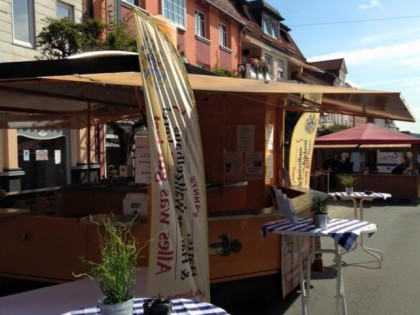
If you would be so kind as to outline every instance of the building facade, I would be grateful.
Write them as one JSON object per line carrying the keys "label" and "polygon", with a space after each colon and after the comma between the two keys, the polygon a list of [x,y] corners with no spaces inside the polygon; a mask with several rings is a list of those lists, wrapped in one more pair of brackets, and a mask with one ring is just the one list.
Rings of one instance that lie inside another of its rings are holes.
{"label": "building facade", "polygon": [[[9,191],[17,191],[51,187],[68,184],[74,181],[81,181],[80,176],[87,173],[85,164],[88,152],[85,144],[86,132],[82,130],[45,130],[23,129],[2,129],[0,133],[0,147],[2,148],[0,156],[0,188]],[[23,62],[33,60],[40,55],[36,45],[36,37],[47,23],[44,19],[49,18],[58,19],[67,18],[75,22],[81,22],[88,6],[88,2],[80,0],[0,0],[0,22],[2,26],[0,32],[0,62]],[[98,156],[95,152],[90,152],[92,164],[97,168]],[[101,134],[99,129],[92,128],[92,141]]]}
{"label": "building facade", "polygon": [[[132,6],[137,6],[152,15],[162,15],[176,26],[177,49],[187,63],[212,71],[223,71],[233,76],[263,80],[288,81],[312,84],[343,86],[347,72],[344,59],[319,63],[308,63],[290,34],[291,30],[278,10],[264,0],[244,1],[238,0],[27,0],[0,0],[0,62],[22,62],[35,59],[39,54],[36,48],[36,37],[46,24],[45,18],[68,18],[76,22],[81,22],[86,19],[93,18],[106,22],[110,31],[113,25],[128,17]],[[97,179],[106,176],[105,139],[103,127],[96,127],[89,130],[48,130],[11,129],[0,131],[0,145],[3,149],[0,155],[0,188],[10,191],[17,191],[38,188],[45,188],[83,181],[90,180],[90,168],[94,169],[93,178]],[[366,121],[362,118],[335,114],[323,115],[323,123],[325,127],[335,123],[343,124],[351,126]],[[88,151],[87,142],[95,145]]]}
{"label": "building facade", "polygon": [[68,18],[79,23],[82,19],[83,11],[82,0],[1,0],[0,5],[1,9],[0,14],[0,22],[2,26],[0,33],[0,62],[13,62],[33,60],[39,54],[36,48],[36,36],[42,29],[46,25],[45,18]]}

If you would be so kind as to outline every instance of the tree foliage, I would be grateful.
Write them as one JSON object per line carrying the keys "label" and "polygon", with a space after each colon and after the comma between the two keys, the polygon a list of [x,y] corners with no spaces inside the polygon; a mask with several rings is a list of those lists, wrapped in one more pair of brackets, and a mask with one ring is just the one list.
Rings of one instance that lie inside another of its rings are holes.
{"label": "tree foliage", "polygon": [[129,30],[128,25],[131,16],[127,16],[121,21],[120,25],[116,26],[111,33],[108,34],[103,44],[103,48],[107,50],[120,50],[132,52],[136,52],[137,50],[136,40]]}
{"label": "tree foliage", "polygon": [[[49,18],[43,20],[46,24],[37,37],[37,46],[40,50],[41,55],[36,58],[42,60],[61,59],[78,53],[90,51],[108,50],[137,51],[136,40],[129,30],[128,23],[131,16],[127,16],[121,21],[120,25],[116,26],[113,31],[105,35],[106,24],[94,19],[89,19],[81,23],[75,23],[66,18],[60,20]],[[137,129],[145,124],[145,118],[141,117],[136,121],[132,122],[129,129],[124,128],[116,121],[107,124],[118,138],[120,147],[119,165],[127,165],[130,158],[131,148],[133,147],[135,134]]]}
{"label": "tree foliage", "polygon": [[43,20],[47,25],[42,30],[37,37],[37,48],[39,48],[41,55],[35,58],[44,60],[61,59],[84,51],[99,50],[102,44],[100,37],[106,25],[97,20],[89,19],[82,23],[75,23],[66,18],[58,20],[50,18],[46,18]]}
{"label": "tree foliage", "polygon": [[336,132],[349,128],[348,126],[337,124],[335,124],[330,127],[319,130],[318,131],[318,136],[322,136]]}

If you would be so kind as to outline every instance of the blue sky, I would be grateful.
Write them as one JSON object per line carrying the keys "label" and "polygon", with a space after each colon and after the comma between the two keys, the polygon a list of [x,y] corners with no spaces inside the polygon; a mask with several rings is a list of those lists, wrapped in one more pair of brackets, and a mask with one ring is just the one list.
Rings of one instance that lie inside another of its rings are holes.
{"label": "blue sky", "polygon": [[291,34],[306,58],[310,61],[326,59],[344,58],[348,69],[347,80],[359,88],[392,92],[401,92],[409,108],[416,119],[416,123],[396,122],[401,131],[409,131],[420,134],[420,0],[295,0],[291,1],[281,0],[265,0],[278,10],[285,20],[285,24],[289,26],[292,30]]}

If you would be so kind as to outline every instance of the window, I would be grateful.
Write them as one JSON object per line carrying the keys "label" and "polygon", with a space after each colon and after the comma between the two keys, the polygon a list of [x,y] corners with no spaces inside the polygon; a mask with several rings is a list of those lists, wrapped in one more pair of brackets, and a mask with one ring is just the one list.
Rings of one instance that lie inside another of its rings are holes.
{"label": "window", "polygon": [[273,59],[271,55],[267,54],[265,54],[265,62],[269,68],[268,72],[271,74],[272,74],[273,70]]}
{"label": "window", "polygon": [[285,80],[285,61],[279,59],[278,61],[277,59],[277,78],[281,80]]}
{"label": "window", "polygon": [[60,2],[62,1],[57,1],[57,18],[60,19],[67,18],[71,21],[74,21],[74,7],[66,3]]}
{"label": "window", "polygon": [[262,22],[262,28],[264,32],[264,33],[269,34],[270,24],[270,19],[267,15],[263,15]]}
{"label": "window", "polygon": [[163,0],[163,15],[170,20],[175,23],[183,27],[185,27],[185,0]]}
{"label": "window", "polygon": [[225,47],[229,47],[228,40],[228,33],[227,26],[222,24],[220,24],[219,29],[219,42],[220,46]]}
{"label": "window", "polygon": [[265,33],[273,37],[278,39],[279,37],[279,26],[278,21],[265,14],[263,14],[262,19],[262,28],[264,32]]}
{"label": "window", "polygon": [[34,13],[33,0],[13,0],[13,35],[14,43],[30,47],[34,46],[35,35],[34,28]]}
{"label": "window", "polygon": [[205,20],[205,16],[202,12],[198,11],[195,11],[195,34],[201,37],[205,38],[206,36],[205,28],[206,26]]}
{"label": "window", "polygon": [[271,24],[270,35],[275,38],[278,38],[279,37],[278,32],[279,34],[279,27],[277,21],[271,20]]}
{"label": "window", "polygon": [[121,0],[124,2],[137,6],[139,6],[139,0]]}

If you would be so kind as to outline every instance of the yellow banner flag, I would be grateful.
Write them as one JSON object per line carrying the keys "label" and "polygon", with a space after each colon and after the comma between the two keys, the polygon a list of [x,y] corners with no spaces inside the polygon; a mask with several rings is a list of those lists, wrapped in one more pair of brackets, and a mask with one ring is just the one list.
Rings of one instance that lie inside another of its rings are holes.
{"label": "yellow banner flag", "polygon": [[313,149],[315,139],[320,115],[319,113],[315,113],[303,112],[294,128],[290,145],[289,168],[290,177],[292,186],[296,186],[306,188],[310,188],[310,178]]}
{"label": "yellow banner flag", "polygon": [[206,301],[210,301],[209,278],[207,210],[203,157],[200,132],[194,97],[183,62],[177,50],[168,37],[152,19],[138,9],[133,8],[136,25],[136,33],[141,71],[144,87],[145,100],[149,133],[152,187],[151,236],[147,288],[148,296],[155,298],[186,298]]}

